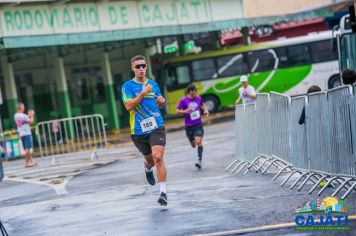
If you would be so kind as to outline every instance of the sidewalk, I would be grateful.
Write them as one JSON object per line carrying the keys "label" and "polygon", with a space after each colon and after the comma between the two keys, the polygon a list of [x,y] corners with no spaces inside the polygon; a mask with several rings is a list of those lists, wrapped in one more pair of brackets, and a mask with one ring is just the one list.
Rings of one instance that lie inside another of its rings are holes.
{"label": "sidewalk", "polygon": [[[114,132],[111,131],[107,132],[107,138],[109,145],[109,147],[115,146],[116,147],[124,145],[128,143],[131,144],[130,129],[128,128],[123,128],[118,131]],[[235,111],[233,110],[226,110],[228,111],[224,111],[217,113],[209,115],[209,117],[203,117],[203,124],[205,125],[209,125],[226,121],[233,120],[235,115]],[[180,130],[185,129],[184,122],[183,118],[181,116],[180,118],[176,118],[168,120],[165,120],[165,124],[166,132],[172,132]]]}

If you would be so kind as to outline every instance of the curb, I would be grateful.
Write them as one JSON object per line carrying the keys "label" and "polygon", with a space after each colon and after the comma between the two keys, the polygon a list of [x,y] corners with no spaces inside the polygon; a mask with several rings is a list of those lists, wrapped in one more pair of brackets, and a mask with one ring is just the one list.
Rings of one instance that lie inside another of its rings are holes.
{"label": "curb", "polygon": [[[269,225],[260,226],[245,228],[234,230],[230,230],[218,232],[205,233],[201,234],[195,234],[192,236],[218,236],[239,235],[243,235],[251,233],[260,233],[268,231],[272,231],[284,229],[292,228],[296,226],[295,222],[290,222],[288,223],[284,223]],[[351,221],[355,221],[356,219],[356,215],[350,215],[352,216],[348,216],[348,220]],[[301,232],[310,232],[311,234],[314,232],[318,232],[316,231],[296,231],[290,233],[294,235],[293,233],[297,234]],[[331,232],[339,232],[337,231],[328,231]],[[320,219],[319,221],[316,222],[320,222]],[[343,231],[338,231],[341,232]],[[271,235],[273,234],[272,232]]]}

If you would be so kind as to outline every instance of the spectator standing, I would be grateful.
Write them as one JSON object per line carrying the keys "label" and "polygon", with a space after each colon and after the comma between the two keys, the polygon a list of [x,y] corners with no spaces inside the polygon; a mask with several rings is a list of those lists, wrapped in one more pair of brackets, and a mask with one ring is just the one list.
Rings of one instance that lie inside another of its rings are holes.
{"label": "spectator standing", "polygon": [[31,126],[30,125],[34,123],[34,117],[35,113],[33,110],[29,110],[27,115],[23,112],[25,112],[25,107],[23,103],[19,103],[17,106],[17,111],[14,117],[18,132],[22,142],[23,147],[25,151],[25,156],[26,162],[25,167],[32,167],[36,166],[36,164],[33,160],[31,156],[31,150],[33,147],[33,142],[31,130]]}
{"label": "spectator standing", "polygon": [[256,92],[254,88],[250,85],[249,85],[247,76],[243,75],[240,79],[240,82],[242,86],[239,90],[239,96],[237,100],[236,99],[236,104],[239,104],[243,99],[243,104],[247,104],[256,102]]}

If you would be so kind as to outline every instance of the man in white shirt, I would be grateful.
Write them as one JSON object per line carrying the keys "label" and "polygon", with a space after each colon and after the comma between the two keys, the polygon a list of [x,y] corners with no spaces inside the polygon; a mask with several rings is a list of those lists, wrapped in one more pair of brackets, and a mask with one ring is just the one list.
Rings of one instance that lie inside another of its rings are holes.
{"label": "man in white shirt", "polygon": [[247,104],[256,102],[256,94],[255,90],[252,86],[248,84],[248,80],[247,76],[243,75],[242,75],[240,79],[240,82],[242,86],[239,90],[239,96],[237,100],[236,99],[236,104],[239,104],[241,101],[242,98],[244,104]]}
{"label": "man in white shirt", "polygon": [[31,156],[31,152],[30,152],[33,147],[33,142],[31,130],[31,126],[29,125],[33,124],[34,120],[34,114],[35,114],[33,110],[28,110],[28,114],[24,114],[25,108],[23,103],[19,103],[17,106],[17,111],[15,115],[14,114],[14,118],[18,131],[19,135],[21,139],[23,147],[25,151],[26,164],[25,167],[32,167],[36,165]]}

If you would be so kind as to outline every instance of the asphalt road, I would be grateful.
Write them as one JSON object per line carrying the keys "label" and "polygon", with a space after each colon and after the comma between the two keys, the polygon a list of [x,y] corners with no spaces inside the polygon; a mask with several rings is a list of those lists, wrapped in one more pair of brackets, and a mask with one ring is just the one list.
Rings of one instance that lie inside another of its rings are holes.
{"label": "asphalt road", "polygon": [[[205,139],[203,168],[200,172],[193,166],[197,157],[196,150],[190,147],[183,131],[168,133],[165,159],[168,169],[168,178],[167,189],[169,202],[167,207],[162,207],[157,204],[158,186],[149,186],[145,181],[142,158],[132,145],[115,149],[101,155],[97,161],[92,162],[89,155],[74,155],[60,159],[60,163],[55,166],[50,166],[50,160],[39,161],[40,168],[30,170],[22,168],[22,162],[12,162],[5,166],[7,177],[0,185],[0,218],[11,235],[27,236],[62,235],[189,235],[210,233],[283,223],[294,222],[295,207],[312,197],[306,193],[310,186],[298,192],[287,187],[280,187],[279,182],[272,182],[272,175],[264,175],[253,173],[234,175],[224,172],[225,167],[234,159],[234,121],[205,126]],[[291,228],[271,231],[255,232],[247,235],[356,235],[356,225],[354,220],[351,224],[351,230],[346,232],[299,232]],[[356,206],[356,194],[352,193],[347,200]],[[349,215],[355,215],[356,211],[354,206]]]}

